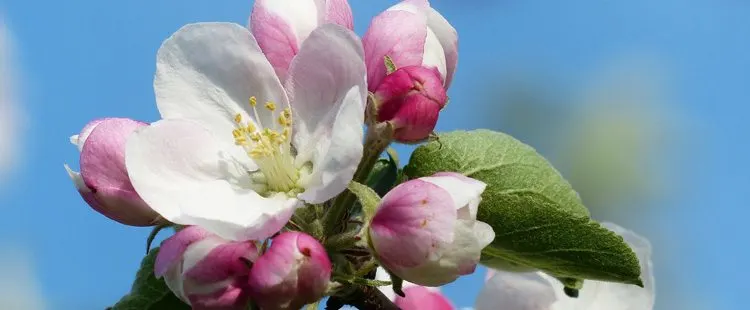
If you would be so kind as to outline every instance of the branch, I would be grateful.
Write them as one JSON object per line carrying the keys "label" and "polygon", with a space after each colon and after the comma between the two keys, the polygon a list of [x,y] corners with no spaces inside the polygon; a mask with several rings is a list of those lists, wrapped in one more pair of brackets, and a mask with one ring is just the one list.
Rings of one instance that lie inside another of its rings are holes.
{"label": "branch", "polygon": [[400,310],[400,308],[384,295],[380,290],[375,287],[367,286],[357,286],[351,293],[344,296],[330,296],[326,305],[326,310],[336,310],[340,309],[345,305],[353,306],[360,310]]}

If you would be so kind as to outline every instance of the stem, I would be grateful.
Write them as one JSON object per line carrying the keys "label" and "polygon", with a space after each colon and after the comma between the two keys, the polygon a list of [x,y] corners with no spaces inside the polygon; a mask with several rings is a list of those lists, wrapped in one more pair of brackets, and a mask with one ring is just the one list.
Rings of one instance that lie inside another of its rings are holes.
{"label": "stem", "polygon": [[[391,142],[393,137],[393,129],[391,124],[387,123],[378,123],[368,127],[367,134],[365,140],[363,157],[353,177],[353,181],[361,183],[365,182],[369,174],[382,153],[387,149]],[[334,201],[333,205],[326,215],[325,223],[326,235],[329,236],[339,233],[345,229],[349,207],[356,201],[356,197],[350,191],[346,190],[339,195]]]}
{"label": "stem", "polygon": [[365,286],[357,286],[353,292],[344,296],[333,296],[327,301],[326,310],[336,310],[340,309],[345,305],[350,305],[362,310],[399,310],[401,309],[397,306],[381,292],[378,288]]}

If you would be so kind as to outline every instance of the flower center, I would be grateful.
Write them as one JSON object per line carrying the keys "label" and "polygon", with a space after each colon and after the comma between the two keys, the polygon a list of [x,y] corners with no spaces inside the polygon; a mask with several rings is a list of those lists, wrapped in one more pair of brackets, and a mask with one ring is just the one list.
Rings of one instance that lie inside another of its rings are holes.
{"label": "flower center", "polygon": [[252,179],[266,183],[266,189],[275,192],[288,192],[295,189],[300,176],[294,165],[294,157],[290,146],[292,126],[292,117],[290,108],[285,108],[277,112],[276,104],[269,101],[264,106],[277,121],[280,126],[277,131],[271,123],[264,129],[257,110],[257,101],[256,97],[251,97],[249,102],[255,116],[257,124],[250,119],[244,120],[241,113],[236,114],[234,120],[237,127],[232,132],[236,145],[241,146],[259,167],[261,175],[254,175]]}

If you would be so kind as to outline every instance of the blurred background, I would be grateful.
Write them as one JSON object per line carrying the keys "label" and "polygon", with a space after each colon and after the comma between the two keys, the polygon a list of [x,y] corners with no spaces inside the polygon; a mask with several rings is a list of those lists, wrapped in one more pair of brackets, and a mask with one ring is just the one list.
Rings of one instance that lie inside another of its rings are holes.
{"label": "blurred background", "polygon": [[[657,285],[657,310],[746,309],[748,240],[747,207],[750,175],[747,115],[750,111],[750,2],[739,0],[640,0],[618,1],[575,0],[561,1],[517,0],[433,0],[433,5],[456,27],[460,37],[459,69],[449,92],[451,100],[437,128],[442,131],[483,127],[506,132],[531,145],[551,161],[577,189],[597,220],[615,222],[648,237],[653,243]],[[152,87],[155,53],[162,41],[184,24],[201,21],[230,21],[246,24],[252,0],[161,0],[100,1],[0,0],[0,309],[104,309],[127,292],[145,248],[148,230],[121,226],[94,212],[81,200],[63,168],[64,162],[77,167],[78,152],[67,140],[92,118],[115,115],[149,121],[157,120]],[[459,308],[472,306],[484,279],[484,269],[443,289]],[[395,2],[388,0],[351,0],[358,34],[364,33],[371,17]],[[398,147],[404,162],[412,148]]]}

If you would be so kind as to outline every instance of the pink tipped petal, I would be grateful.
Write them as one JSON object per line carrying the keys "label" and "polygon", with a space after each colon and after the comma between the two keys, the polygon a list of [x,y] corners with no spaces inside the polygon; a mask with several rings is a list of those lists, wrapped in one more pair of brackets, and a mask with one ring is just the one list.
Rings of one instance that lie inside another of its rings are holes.
{"label": "pink tipped petal", "polygon": [[[453,228],[456,218],[456,211],[447,192],[432,184],[419,180],[412,180],[397,186],[384,196],[380,206],[370,225],[370,238],[378,256],[386,267],[392,271],[397,269],[414,267],[424,263],[441,251],[453,238]],[[403,251],[406,247],[410,251]]]}
{"label": "pink tipped petal", "polygon": [[390,11],[406,11],[421,15],[427,20],[427,35],[424,48],[422,65],[435,68],[439,71],[444,82],[445,89],[449,88],[457,65],[458,51],[458,39],[456,31],[441,14],[431,7],[428,1],[424,0],[405,0],[395,5],[388,9]]}
{"label": "pink tipped petal", "polygon": [[190,245],[211,235],[209,232],[197,226],[190,226],[179,231],[174,235],[162,242],[160,249],[155,262],[155,275],[159,277],[163,276],[168,270],[172,266],[177,262],[182,259],[183,254]]}
{"label": "pink tipped petal", "polygon": [[125,146],[126,140],[136,129],[146,126],[148,124],[128,119],[108,119],[101,122],[91,131],[83,146],[80,162],[81,166],[81,174],[87,186],[93,191],[98,192],[103,196],[120,196],[127,199],[140,200],[131,184],[125,166]]}
{"label": "pink tipped petal", "polygon": [[80,160],[81,168],[81,174],[75,173],[67,167],[68,172],[85,201],[94,209],[107,217],[123,224],[135,226],[148,226],[156,224],[160,220],[158,215],[141,199],[132,186],[128,175],[125,169],[124,156],[126,140],[134,130],[148,124],[129,119],[119,118],[108,118],[99,120],[89,123],[78,137],[77,142],[81,143],[82,149]]}
{"label": "pink tipped petal", "polygon": [[292,112],[294,120],[294,129],[293,144],[299,152],[295,162],[300,166],[306,162],[312,162],[312,174],[302,181],[306,190],[299,197],[310,203],[321,203],[337,195],[347,187],[362,156],[362,148],[364,113],[367,94],[362,46],[354,33],[340,26],[328,24],[319,27],[305,40],[299,53],[293,61],[286,85],[292,104]]}
{"label": "pink tipped petal", "polygon": [[440,293],[425,287],[419,286],[413,286],[404,289],[405,297],[396,296],[395,304],[402,310],[420,310],[424,309],[439,310],[453,310],[456,308],[451,304],[450,300]]}
{"label": "pink tipped petal", "polygon": [[347,0],[326,0],[326,13],[325,20],[327,23],[331,23],[339,25],[344,27],[350,30],[354,30],[353,27],[353,15],[349,4]]}
{"label": "pink tipped petal", "polygon": [[233,281],[231,284],[227,285],[219,290],[208,294],[191,294],[187,296],[189,302],[192,306],[192,310],[246,310],[250,300],[246,289],[237,281]]}
{"label": "pink tipped petal", "polygon": [[[482,249],[494,240],[494,231],[489,225],[471,218],[461,218],[459,213],[462,208],[457,207],[457,198],[467,193],[450,193],[450,191],[471,191],[470,185],[478,185],[482,182],[476,182],[449,174],[440,176],[426,177],[405,182],[391,190],[382,200],[378,210],[370,223],[369,241],[382,266],[405,280],[419,285],[435,287],[447,284],[455,280],[460,276],[473,273],[480,258]],[[442,187],[447,184],[457,188],[449,188]],[[478,196],[481,192],[468,195]]]}
{"label": "pink tipped petal", "polygon": [[[247,286],[247,281],[250,270],[245,260],[252,261],[257,258],[257,249],[253,242],[230,242],[193,225],[184,229],[162,243],[155,267],[157,276],[162,276],[170,289],[181,299],[192,306],[193,309],[219,310],[245,310],[249,301],[249,290]],[[160,274],[161,269],[167,267],[165,271]]]}
{"label": "pink tipped petal", "polygon": [[330,280],[331,270],[331,264],[323,247],[317,240],[303,233],[295,232],[285,232],[274,238],[269,249],[254,263],[249,280],[249,284],[253,298],[262,309],[299,309],[304,305],[316,301],[323,296]]}
{"label": "pink tipped petal", "polygon": [[96,119],[86,124],[80,132],[79,134],[72,136],[70,140],[73,144],[77,146],[80,152],[83,148],[83,146],[88,137],[95,127],[99,125],[103,121],[109,118],[102,118],[100,119]]}
{"label": "pink tipped petal", "polygon": [[428,26],[435,35],[441,46],[444,53],[446,70],[445,83],[445,89],[449,88],[457,67],[458,57],[458,36],[456,31],[444,17],[438,12],[432,8],[430,8],[428,14]]}
{"label": "pink tipped petal", "polygon": [[222,244],[214,248],[202,259],[185,272],[186,276],[198,281],[205,282],[217,282],[238,274],[249,274],[250,269],[245,261],[251,262],[256,260],[258,256],[257,248],[253,242],[247,241],[241,242],[233,242]]}
{"label": "pink tipped petal", "polygon": [[395,10],[384,12],[374,18],[362,40],[365,52],[365,61],[367,68],[367,79],[369,90],[374,92],[386,75],[385,56],[390,56],[397,68],[408,66],[421,65],[427,36],[427,30],[426,19],[422,15],[407,11]]}
{"label": "pink tipped petal", "polygon": [[299,50],[299,41],[292,26],[287,21],[268,8],[267,3],[279,0],[257,0],[254,5],[250,20],[250,28],[260,47],[280,79],[285,79],[292,60]]}
{"label": "pink tipped petal", "polygon": [[310,236],[302,233],[297,240],[297,250],[310,262],[301,266],[298,271],[299,283],[298,282],[299,294],[303,299],[311,302],[324,295],[331,277],[332,265],[326,251],[317,240]]}

